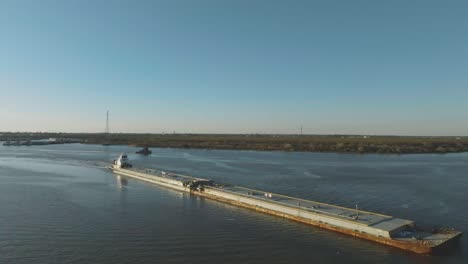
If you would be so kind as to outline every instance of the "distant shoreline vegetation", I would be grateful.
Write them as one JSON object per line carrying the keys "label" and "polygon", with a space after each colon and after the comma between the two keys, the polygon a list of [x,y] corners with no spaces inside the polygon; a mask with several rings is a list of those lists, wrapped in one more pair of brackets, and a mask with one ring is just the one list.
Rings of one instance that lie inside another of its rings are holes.
{"label": "distant shoreline vegetation", "polygon": [[109,134],[101,133],[26,133],[0,132],[0,141],[27,140],[32,140],[52,138],[70,138],[82,140],[84,144],[127,145],[142,147],[175,148],[214,149],[237,150],[276,151],[317,152],[356,153],[408,154],[423,153],[445,153],[468,152],[468,137],[420,137],[398,136],[370,136],[348,135],[273,135],[253,134],[249,135],[219,134],[135,134],[113,133]]}

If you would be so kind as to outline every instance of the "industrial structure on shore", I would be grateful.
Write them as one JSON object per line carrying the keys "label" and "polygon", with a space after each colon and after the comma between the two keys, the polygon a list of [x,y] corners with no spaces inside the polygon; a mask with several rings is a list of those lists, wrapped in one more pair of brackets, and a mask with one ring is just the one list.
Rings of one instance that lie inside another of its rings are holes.
{"label": "industrial structure on shore", "polygon": [[313,201],[305,200],[253,189],[237,186],[218,184],[210,180],[150,169],[137,169],[132,167],[124,153],[109,167],[116,174],[152,183],[219,201],[282,217],[365,239],[421,254],[431,254],[449,248],[462,236],[461,232],[447,229],[429,230],[420,230],[413,221],[397,218],[391,216],[354,209]]}

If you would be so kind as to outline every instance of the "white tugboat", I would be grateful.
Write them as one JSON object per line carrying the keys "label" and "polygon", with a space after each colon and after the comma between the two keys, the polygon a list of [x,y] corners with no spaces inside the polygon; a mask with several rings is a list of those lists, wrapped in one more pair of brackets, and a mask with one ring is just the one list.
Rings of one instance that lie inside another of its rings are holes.
{"label": "white tugboat", "polygon": [[133,166],[128,162],[128,158],[126,154],[122,153],[121,153],[116,161],[115,159],[113,165],[112,163],[112,168],[116,169],[123,168],[130,168]]}

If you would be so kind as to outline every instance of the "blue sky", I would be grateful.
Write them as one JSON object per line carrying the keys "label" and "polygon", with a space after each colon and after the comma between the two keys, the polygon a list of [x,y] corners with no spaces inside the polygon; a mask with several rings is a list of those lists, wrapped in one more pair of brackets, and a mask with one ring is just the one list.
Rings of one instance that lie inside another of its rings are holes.
{"label": "blue sky", "polygon": [[152,132],[237,133],[297,133],[302,123],[305,133],[326,134],[468,135],[468,1],[375,1],[294,1],[230,0],[113,1],[97,0],[43,1],[1,0],[0,8],[0,131],[35,131],[102,132],[105,127],[105,111],[111,110],[111,132]]}

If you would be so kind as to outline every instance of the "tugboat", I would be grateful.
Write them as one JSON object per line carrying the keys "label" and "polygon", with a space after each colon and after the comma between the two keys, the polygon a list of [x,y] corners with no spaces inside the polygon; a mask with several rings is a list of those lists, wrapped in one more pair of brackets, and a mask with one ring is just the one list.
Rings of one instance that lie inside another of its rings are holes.
{"label": "tugboat", "polygon": [[126,154],[122,153],[121,153],[118,158],[117,160],[114,160],[113,165],[114,168],[132,168],[132,165],[128,162],[128,158]]}
{"label": "tugboat", "polygon": [[148,147],[144,147],[144,148],[136,152],[137,154],[148,155],[152,154],[152,153],[151,149],[150,151]]}

